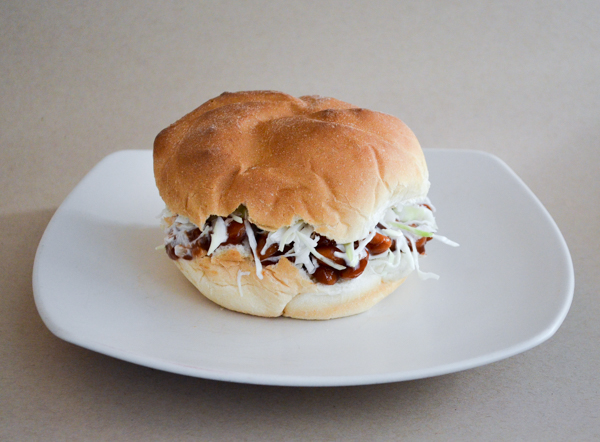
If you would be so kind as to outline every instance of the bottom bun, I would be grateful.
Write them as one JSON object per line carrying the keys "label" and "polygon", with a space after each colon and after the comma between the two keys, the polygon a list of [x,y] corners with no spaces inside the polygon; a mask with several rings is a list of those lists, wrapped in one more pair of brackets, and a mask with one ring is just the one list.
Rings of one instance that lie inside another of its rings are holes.
{"label": "bottom bun", "polygon": [[265,317],[274,317],[283,316],[300,319],[322,320],[342,317],[361,313],[369,309],[396,289],[406,279],[385,280],[379,275],[370,270],[369,265],[361,276],[355,279],[342,281],[331,286],[315,283],[288,260],[284,258],[274,265],[263,267],[261,280],[257,275],[253,258],[243,246],[224,246],[210,257],[203,251],[191,260],[180,259],[175,261],[176,265],[194,286],[206,297],[217,304],[230,310]]}

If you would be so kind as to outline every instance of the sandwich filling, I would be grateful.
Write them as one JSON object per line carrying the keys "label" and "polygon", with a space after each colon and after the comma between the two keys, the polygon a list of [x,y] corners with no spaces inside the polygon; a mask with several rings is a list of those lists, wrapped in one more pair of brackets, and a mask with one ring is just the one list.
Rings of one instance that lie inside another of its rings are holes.
{"label": "sandwich filling", "polygon": [[174,260],[181,259],[191,260],[204,250],[209,257],[220,248],[228,246],[242,246],[250,251],[254,259],[258,278],[262,279],[263,267],[275,264],[285,257],[300,270],[309,275],[315,282],[328,285],[359,277],[369,264],[374,271],[382,275],[393,274],[397,278],[404,277],[415,269],[421,279],[440,278],[435,274],[421,271],[419,267],[419,256],[425,255],[425,244],[433,238],[451,246],[459,246],[454,242],[436,233],[437,227],[434,216],[435,209],[428,198],[420,198],[390,207],[372,228],[366,237],[352,243],[340,244],[317,233],[312,226],[300,220],[290,226],[286,226],[272,232],[263,230],[249,221],[246,209],[242,206],[227,217],[211,216],[201,227],[194,224],[186,217],[172,213],[167,207],[161,215],[165,229],[164,247],[169,257]]}

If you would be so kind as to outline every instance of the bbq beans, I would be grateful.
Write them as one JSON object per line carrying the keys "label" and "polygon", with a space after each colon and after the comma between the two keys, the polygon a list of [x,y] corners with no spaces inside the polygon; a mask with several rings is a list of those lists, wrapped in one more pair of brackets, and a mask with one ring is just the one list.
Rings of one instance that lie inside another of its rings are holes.
{"label": "bbq beans", "polygon": [[193,258],[192,252],[189,250],[187,250],[185,255],[180,257],[176,254],[175,249],[171,244],[167,244],[165,247],[166,252],[169,257],[173,260],[177,260],[181,258],[187,260],[192,260]]}
{"label": "bbq beans", "polygon": [[[331,260],[337,264],[341,265],[345,265],[345,261],[343,258],[335,256],[334,253],[339,250],[334,246],[325,246],[321,247],[317,247],[316,250],[318,253]],[[319,260],[318,260],[321,265],[328,265],[320,260]]]}
{"label": "bbq beans", "polygon": [[372,255],[377,255],[383,253],[389,249],[392,245],[392,240],[388,237],[380,233],[376,233],[372,240],[368,243],[366,247]]}
{"label": "bbq beans", "polygon": [[[361,275],[364,271],[368,262],[370,252],[366,251],[366,256],[360,260],[356,267],[352,268],[348,267],[339,271],[332,268],[328,265],[320,260],[318,260],[320,265],[315,271],[312,276],[317,280],[317,282],[329,285],[334,284],[339,278],[346,279],[353,279]],[[334,253],[339,250],[335,247],[330,246],[328,247],[317,247],[317,252],[333,261],[337,264],[342,265],[346,265],[344,259],[334,255]]]}
{"label": "bbq beans", "polygon": [[[342,270],[336,270],[320,260],[319,265],[312,276],[317,282],[328,285],[334,284],[340,279],[352,279],[361,275],[365,270],[370,255],[378,255],[390,249],[395,250],[396,246],[396,241],[380,233],[376,233],[367,245],[365,250],[366,254],[354,268],[346,267]],[[174,260],[181,259],[190,259],[201,249],[208,250],[212,239],[210,234],[202,236],[199,228],[186,232],[188,240],[192,243],[192,249],[183,257],[176,256],[174,246],[166,245],[166,251],[169,257]],[[315,251],[339,265],[346,266],[345,259],[334,255],[338,250],[336,242],[320,235]],[[264,266],[275,264],[277,261],[269,260],[269,258],[283,254],[278,249],[278,244],[272,244],[262,253],[267,240],[267,235],[257,233],[257,248],[258,256]],[[240,245],[247,236],[245,224],[231,220],[227,227],[228,238],[223,245]],[[416,240],[417,251],[421,254],[425,253],[425,243],[431,239],[429,236]],[[287,245],[283,253],[289,252],[291,245]],[[294,258],[290,256],[289,261],[293,262]],[[355,241],[355,248],[359,242]]]}
{"label": "bbq beans", "polygon": [[368,262],[369,256],[369,252],[367,252],[365,257],[361,259],[356,267],[352,268],[348,267],[340,271],[340,277],[346,279],[352,279],[357,277],[361,275],[364,271]]}
{"label": "bbq beans", "polygon": [[317,268],[313,274],[313,276],[317,282],[328,285],[333,285],[338,281],[339,277],[338,272],[330,267],[321,265]]}
{"label": "bbq beans", "polygon": [[186,235],[189,241],[192,242],[196,240],[201,234],[201,232],[199,228],[195,228],[195,229],[186,232]]}
{"label": "bbq beans", "polygon": [[[417,252],[422,255],[425,255],[425,244],[433,238],[431,237],[420,237],[416,242],[416,244]],[[407,243],[410,250],[411,251],[413,250],[411,242],[407,239]]]}
{"label": "bbq beans", "polygon": [[322,247],[335,247],[337,244],[335,240],[331,240],[323,236],[320,236],[317,244],[317,248]]}
{"label": "bbq beans", "polygon": [[[259,259],[262,261],[274,255],[278,252],[278,244],[273,244],[267,248],[267,249],[263,255],[262,251],[267,241],[267,235],[260,237],[257,244],[257,251]],[[267,264],[274,264],[274,261],[267,261],[266,265]]]}
{"label": "bbq beans", "polygon": [[432,239],[432,237],[422,237],[416,241],[416,245],[417,251],[419,254],[424,255],[425,253],[425,245],[428,241]]}
{"label": "bbq beans", "polygon": [[228,245],[232,244],[234,245],[241,244],[246,236],[246,229],[245,224],[236,222],[237,221],[232,221],[227,228],[228,240],[223,244]]}
{"label": "bbq beans", "polygon": [[200,243],[199,244],[200,246],[203,250],[208,251],[210,247],[211,237],[210,233],[206,235],[201,237],[200,239],[196,244]]}
{"label": "bbq beans", "polygon": [[170,259],[174,260],[178,260],[179,258],[175,253],[173,245],[167,244],[165,248],[166,250],[166,252]]}

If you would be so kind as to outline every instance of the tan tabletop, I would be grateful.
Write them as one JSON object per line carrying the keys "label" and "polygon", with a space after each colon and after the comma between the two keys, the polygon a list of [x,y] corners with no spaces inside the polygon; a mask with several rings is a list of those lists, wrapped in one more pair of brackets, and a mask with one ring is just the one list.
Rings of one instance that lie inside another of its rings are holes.
{"label": "tan tabletop", "polygon": [[[43,2],[8,0],[0,8],[0,293],[0,440],[575,440],[600,439],[600,184],[600,3],[594,1],[554,2],[330,2],[140,2],[126,7],[117,2]],[[297,95],[320,94],[396,115],[412,128],[424,147],[479,149],[496,155],[508,163],[542,201],[562,231],[574,260],[576,288],[570,313],[554,337],[530,351],[487,366],[430,379],[379,385],[337,388],[284,388],[219,382],[177,375],[131,364],[66,343],[50,333],[38,315],[33,298],[31,280],[35,249],[53,213],[81,178],[104,156],[120,149],[150,149],[157,132],[204,101],[226,90],[275,89]]]}

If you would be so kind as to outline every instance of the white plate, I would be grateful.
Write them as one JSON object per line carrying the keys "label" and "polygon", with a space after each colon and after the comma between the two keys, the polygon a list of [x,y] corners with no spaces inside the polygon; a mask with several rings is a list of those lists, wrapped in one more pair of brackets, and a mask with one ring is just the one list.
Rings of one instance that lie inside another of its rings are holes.
{"label": "white plate", "polygon": [[559,230],[537,198],[505,164],[492,155],[474,151],[426,150],[432,184],[430,196],[436,206],[440,233],[462,244],[455,249],[434,241],[428,244],[428,256],[420,262],[424,270],[441,274],[440,280],[421,281],[413,274],[404,285],[371,310],[357,316],[321,322],[259,318],[223,310],[200,295],[163,253],[153,249],[163,242],[157,216],[164,206],[154,186],[151,151],[120,151],[105,158],[80,183],[55,213],[40,243],[35,260],[33,282],[36,304],[43,321],[56,336],[73,343],[130,362],[176,373],[219,380],[288,386],[340,386],[400,381],[450,373],[497,361],[530,349],[551,337],[566,317],[572,298],[574,282],[571,258]]}

